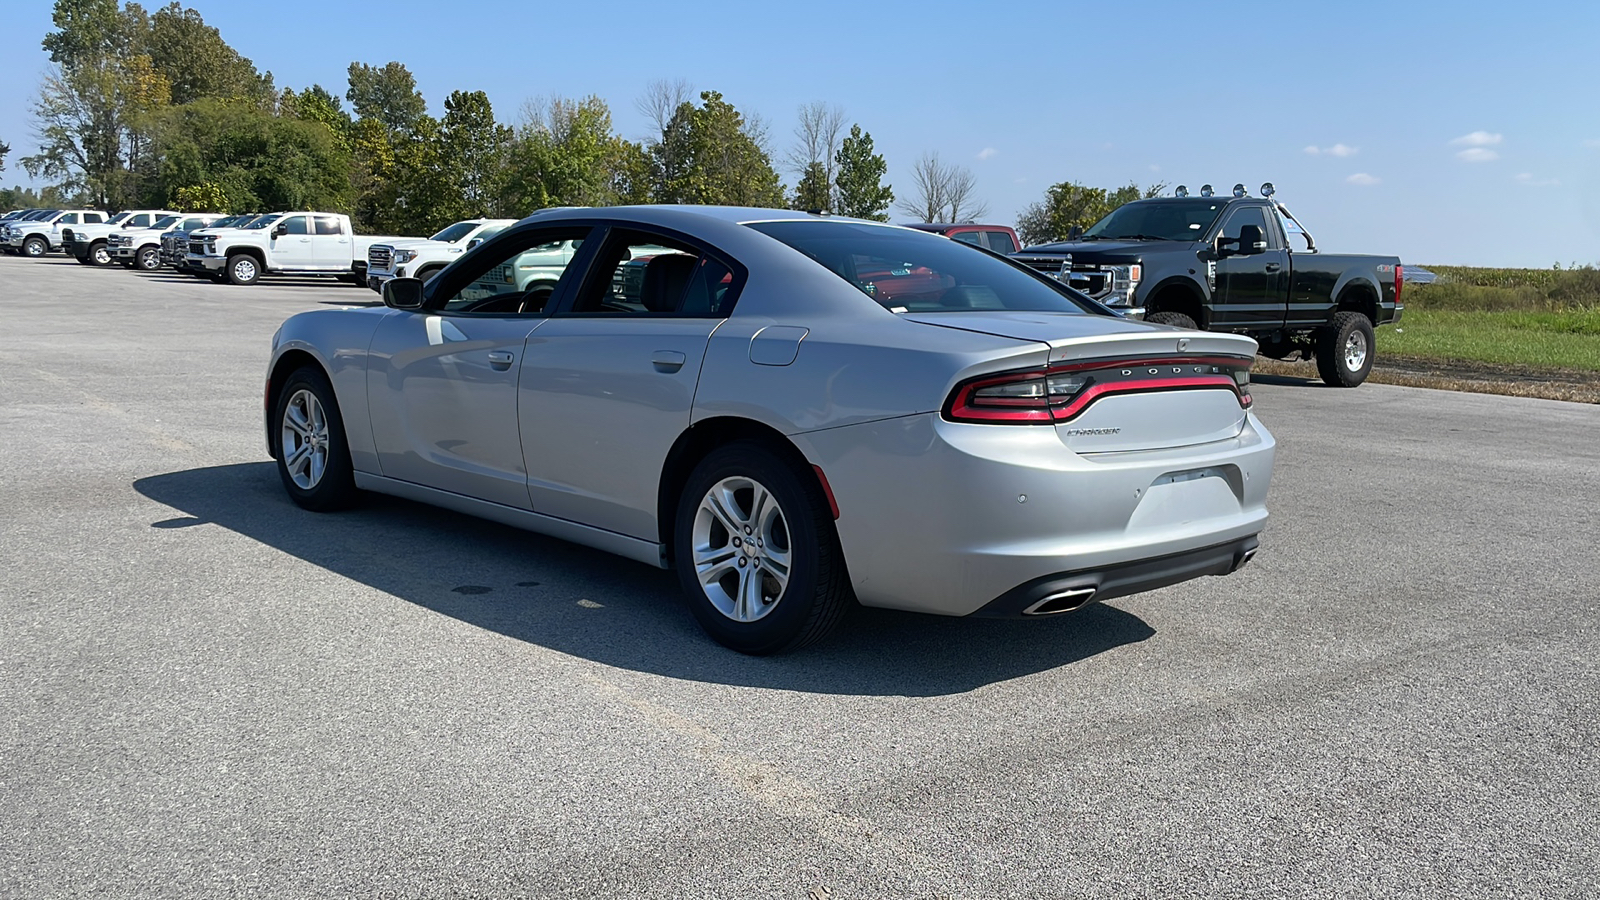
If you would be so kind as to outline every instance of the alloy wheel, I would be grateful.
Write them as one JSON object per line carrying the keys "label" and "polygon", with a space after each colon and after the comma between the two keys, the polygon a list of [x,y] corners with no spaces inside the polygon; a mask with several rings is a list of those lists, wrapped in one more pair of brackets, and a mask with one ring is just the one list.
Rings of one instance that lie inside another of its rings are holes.
{"label": "alloy wheel", "polygon": [[1367,340],[1364,334],[1358,330],[1354,330],[1349,334],[1344,347],[1344,361],[1348,370],[1352,372],[1360,371],[1366,360],[1368,352]]}
{"label": "alloy wheel", "polygon": [[303,490],[312,490],[320,482],[327,468],[329,449],[329,428],[327,415],[316,395],[311,390],[301,389],[293,394],[284,409],[280,448],[287,473],[296,486]]}
{"label": "alloy wheel", "polygon": [[252,259],[246,257],[240,259],[234,263],[233,272],[236,281],[244,283],[248,283],[256,277],[257,271],[256,265]]}
{"label": "alloy wheel", "polygon": [[697,579],[711,605],[730,620],[747,623],[761,619],[777,607],[790,580],[793,552],[786,516],[773,493],[754,479],[735,475],[718,481],[703,497],[696,512],[692,530],[692,556]]}
{"label": "alloy wheel", "polygon": [[91,257],[95,265],[108,265],[112,258],[108,249],[104,244],[95,244],[91,250]]}

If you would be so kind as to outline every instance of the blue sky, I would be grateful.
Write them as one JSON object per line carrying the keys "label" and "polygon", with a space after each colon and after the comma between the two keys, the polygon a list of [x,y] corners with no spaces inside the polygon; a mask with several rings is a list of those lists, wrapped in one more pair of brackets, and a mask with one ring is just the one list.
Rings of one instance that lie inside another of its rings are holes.
{"label": "blue sky", "polygon": [[[1131,181],[1252,186],[1269,179],[1327,252],[1395,253],[1412,263],[1539,266],[1600,262],[1600,126],[1592,91],[1600,81],[1600,3],[1493,4],[1479,2],[1277,3],[1266,16],[1217,3],[985,3],[814,0],[792,4],[745,2],[391,2],[188,0],[226,39],[284,86],[323,85],[342,94],[348,62],[401,61],[412,70],[435,115],[451,89],[486,90],[500,119],[515,121],[528,98],[597,94],[609,102],[621,133],[639,140],[647,130],[633,103],[651,80],[683,78],[767,119],[779,157],[790,141],[798,105],[815,100],[837,102],[870,133],[889,164],[889,183],[909,194],[908,168],[924,150],[972,169],[993,221],[1007,222],[1059,180],[1113,187]],[[49,0],[0,0],[6,12],[0,47],[7,89],[0,91],[0,137],[14,148],[2,180],[26,182],[16,159],[34,149],[28,106],[48,62],[38,43],[51,26]]]}

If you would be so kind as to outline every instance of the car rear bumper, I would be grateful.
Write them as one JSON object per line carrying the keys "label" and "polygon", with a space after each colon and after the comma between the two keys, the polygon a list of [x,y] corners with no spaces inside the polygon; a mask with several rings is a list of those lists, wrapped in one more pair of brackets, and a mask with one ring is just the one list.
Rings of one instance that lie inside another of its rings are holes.
{"label": "car rear bumper", "polygon": [[1251,415],[1236,438],[1172,449],[1083,454],[1070,451],[1052,427],[953,424],[932,413],[793,436],[803,453],[824,471],[840,510],[836,525],[854,589],[862,604],[955,616],[1019,614],[1054,588],[1096,587],[1089,600],[1152,589],[1201,575],[1227,573],[1266,525],[1265,499],[1276,446],[1270,434]]}

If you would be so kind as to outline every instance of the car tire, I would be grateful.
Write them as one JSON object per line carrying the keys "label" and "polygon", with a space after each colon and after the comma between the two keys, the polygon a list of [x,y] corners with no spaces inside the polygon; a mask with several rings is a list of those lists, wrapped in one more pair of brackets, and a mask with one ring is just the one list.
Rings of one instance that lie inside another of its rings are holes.
{"label": "car tire", "polygon": [[87,256],[88,261],[90,265],[99,266],[104,266],[108,265],[113,261],[105,241],[97,241],[91,244]]}
{"label": "car tire", "polygon": [[87,255],[82,256],[75,256],[74,258],[77,263],[87,266],[93,266],[95,262]]}
{"label": "car tire", "polygon": [[39,258],[44,256],[48,253],[49,247],[48,243],[45,239],[35,236],[31,236],[25,240],[22,249],[23,254],[31,258]]}
{"label": "car tire", "polygon": [[1146,321],[1158,324],[1162,324],[1197,330],[1197,325],[1193,318],[1185,314],[1168,311],[1153,313],[1146,317]]}
{"label": "car tire", "polygon": [[345,432],[336,396],[326,374],[317,366],[307,365],[293,372],[279,390],[274,416],[272,437],[280,478],[291,499],[302,508],[322,512],[346,508],[354,503],[358,496]]}
{"label": "car tire", "polygon": [[1367,379],[1374,361],[1374,331],[1371,321],[1359,312],[1344,311],[1336,314],[1330,324],[1317,331],[1315,356],[1319,373],[1325,384],[1335,387],[1356,387]]}
{"label": "car tire", "polygon": [[673,560],[692,615],[712,638],[729,648],[749,655],[766,655],[798,649],[821,639],[836,627],[854,601],[827,497],[810,473],[792,464],[758,441],[738,441],[713,450],[693,469],[680,496],[674,521]]}
{"label": "car tire", "polygon": [[432,266],[424,268],[416,273],[415,277],[424,282],[426,282],[439,272],[443,270],[444,266]]}
{"label": "car tire", "polygon": [[255,284],[260,279],[260,263],[252,256],[248,254],[236,254],[228,257],[224,271],[226,279],[233,284],[243,286]]}
{"label": "car tire", "polygon": [[136,255],[136,267],[144,271],[154,271],[160,269],[163,265],[158,248],[147,247],[140,249]]}

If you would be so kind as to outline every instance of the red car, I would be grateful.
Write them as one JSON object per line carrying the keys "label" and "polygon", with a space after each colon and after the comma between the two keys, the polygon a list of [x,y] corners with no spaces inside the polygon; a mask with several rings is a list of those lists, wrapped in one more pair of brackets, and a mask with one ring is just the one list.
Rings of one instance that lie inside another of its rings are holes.
{"label": "red car", "polygon": [[982,247],[1004,254],[1016,253],[1021,247],[1020,241],[1014,229],[1008,226],[965,223],[961,224],[945,223],[911,223],[907,227],[940,234],[952,239]]}

